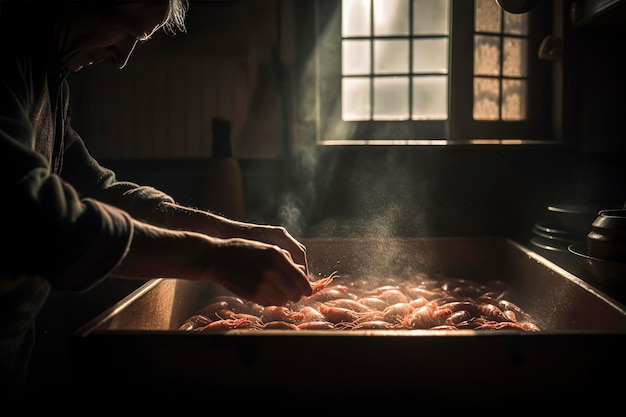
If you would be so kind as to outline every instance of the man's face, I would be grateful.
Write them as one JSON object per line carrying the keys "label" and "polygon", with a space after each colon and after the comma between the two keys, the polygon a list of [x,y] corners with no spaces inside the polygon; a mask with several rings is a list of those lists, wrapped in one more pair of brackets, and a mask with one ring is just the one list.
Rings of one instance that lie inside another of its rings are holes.
{"label": "man's face", "polygon": [[84,67],[96,63],[109,61],[120,69],[125,66],[136,44],[148,40],[164,23],[168,7],[168,0],[154,1],[132,2],[131,1],[107,8],[103,11],[95,8],[88,8],[82,9],[71,16],[66,27],[62,28],[60,52],[63,64],[69,71],[78,71]]}

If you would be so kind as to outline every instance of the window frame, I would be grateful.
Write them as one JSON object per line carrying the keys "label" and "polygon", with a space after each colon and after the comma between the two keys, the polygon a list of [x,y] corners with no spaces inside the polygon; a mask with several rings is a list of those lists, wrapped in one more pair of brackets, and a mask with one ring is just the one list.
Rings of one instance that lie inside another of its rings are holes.
{"label": "window frame", "polygon": [[[322,145],[444,145],[485,143],[498,144],[517,144],[558,143],[559,139],[553,130],[553,70],[551,62],[539,60],[536,53],[544,37],[551,34],[553,8],[551,2],[542,2],[529,13],[528,48],[528,99],[527,119],[522,121],[491,121],[473,120],[472,112],[473,98],[474,2],[465,0],[451,0],[451,9],[448,102],[448,120],[364,121],[341,121],[341,57],[341,14],[335,11],[341,7],[341,0],[314,0],[313,4],[314,22],[314,33],[311,48],[315,55],[315,115],[316,143]],[[300,25],[300,31],[307,30],[307,25]],[[469,16],[465,20],[458,16]],[[301,21],[307,18],[302,16]]]}

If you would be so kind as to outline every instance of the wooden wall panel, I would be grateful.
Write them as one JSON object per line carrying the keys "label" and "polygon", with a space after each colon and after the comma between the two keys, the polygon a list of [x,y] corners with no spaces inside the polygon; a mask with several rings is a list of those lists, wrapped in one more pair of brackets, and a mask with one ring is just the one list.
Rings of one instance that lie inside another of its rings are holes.
{"label": "wooden wall panel", "polygon": [[[211,156],[211,120],[212,116],[227,115],[232,119],[231,137],[235,156],[244,159],[261,159],[282,157],[283,124],[291,121],[282,121],[280,88],[271,61],[272,48],[276,45],[276,2],[264,0],[247,2],[193,2],[188,21],[188,33],[173,36],[160,34],[134,51],[127,66],[120,71],[106,64],[95,65],[70,76],[74,112],[73,125],[83,138],[94,156],[101,159],[137,159],[206,158]],[[292,60],[289,42],[282,42],[281,52],[283,60],[288,63]],[[282,6],[290,14],[289,1]],[[287,40],[291,35],[283,32],[282,37]],[[291,20],[283,15],[283,23]]]}
{"label": "wooden wall panel", "polygon": [[233,121],[232,139],[235,150],[242,131],[241,125],[246,119],[249,102],[247,67],[233,58],[182,57],[174,60],[170,59],[146,62],[137,62],[120,71],[105,67],[85,69],[83,74],[72,74],[73,79],[72,100],[74,111],[73,124],[82,136],[95,156],[108,159],[123,158],[202,158],[211,156],[211,117],[221,115],[230,116]]}

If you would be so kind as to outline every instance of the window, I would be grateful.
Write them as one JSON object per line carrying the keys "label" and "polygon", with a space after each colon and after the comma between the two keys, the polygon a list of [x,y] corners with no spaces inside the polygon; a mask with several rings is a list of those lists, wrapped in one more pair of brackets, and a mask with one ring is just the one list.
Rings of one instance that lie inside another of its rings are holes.
{"label": "window", "polygon": [[442,144],[465,143],[522,143],[526,141],[551,140],[552,95],[551,90],[551,63],[537,59],[537,51],[542,39],[551,32],[551,5],[545,2],[526,14],[511,14],[503,11],[494,0],[316,0],[316,90],[318,129],[317,141],[322,144]]}
{"label": "window", "polygon": [[343,0],[342,5],[342,65],[341,69],[342,121],[364,120],[445,120],[447,116],[447,100],[449,40],[449,0]]}

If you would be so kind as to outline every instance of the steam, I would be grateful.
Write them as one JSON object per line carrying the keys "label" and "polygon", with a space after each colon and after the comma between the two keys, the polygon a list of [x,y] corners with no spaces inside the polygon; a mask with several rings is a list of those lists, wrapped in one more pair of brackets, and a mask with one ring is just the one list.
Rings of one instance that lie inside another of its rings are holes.
{"label": "steam", "polygon": [[299,236],[303,234],[302,219],[302,213],[301,209],[298,205],[297,197],[293,194],[290,194],[285,197],[285,201],[280,209],[280,213],[281,223],[293,234]]}
{"label": "steam", "polygon": [[[297,140],[285,172],[286,182],[279,206],[280,222],[296,236],[334,237],[341,236],[363,236],[382,237],[403,236],[412,237],[427,234],[424,216],[427,207],[416,204],[411,196],[420,195],[429,195],[432,184],[422,178],[416,180],[411,174],[414,161],[406,157],[403,147],[376,147],[376,166],[369,168],[373,162],[371,153],[359,159],[360,152],[345,154],[336,145],[341,145],[341,138],[352,137],[354,123],[338,123],[333,126],[324,126],[324,133],[320,124],[322,112],[326,115],[330,112],[338,115],[331,120],[341,120],[341,91],[333,91],[334,99],[321,108],[318,93],[323,86],[318,74],[325,60],[341,52],[330,39],[335,36],[326,27],[319,27],[317,41],[312,43],[307,64],[302,67],[297,81],[298,101],[294,108],[297,112]],[[349,140],[350,145],[359,144],[367,146],[372,140]],[[399,132],[390,130],[384,143],[388,144]],[[342,18],[338,6],[331,20]],[[431,173],[441,168],[433,165]]]}

